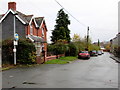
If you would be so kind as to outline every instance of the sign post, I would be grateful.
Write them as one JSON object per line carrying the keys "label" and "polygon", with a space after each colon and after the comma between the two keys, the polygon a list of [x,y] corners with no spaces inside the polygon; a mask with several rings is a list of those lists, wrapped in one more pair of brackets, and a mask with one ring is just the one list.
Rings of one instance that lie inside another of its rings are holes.
{"label": "sign post", "polygon": [[15,21],[16,21],[15,17],[17,14],[16,12],[14,15],[14,41],[13,40],[14,48],[13,50],[14,54],[14,65],[16,65],[16,53],[17,49],[16,51],[16,45],[18,44],[17,40],[18,42],[19,37],[17,33],[16,32],[16,22]]}
{"label": "sign post", "polygon": [[16,49],[16,45],[18,45],[18,43],[19,37],[17,33],[15,33],[14,36],[14,43],[13,41],[14,45],[14,50],[13,48],[14,56],[14,65],[16,65],[16,54],[17,50]]}

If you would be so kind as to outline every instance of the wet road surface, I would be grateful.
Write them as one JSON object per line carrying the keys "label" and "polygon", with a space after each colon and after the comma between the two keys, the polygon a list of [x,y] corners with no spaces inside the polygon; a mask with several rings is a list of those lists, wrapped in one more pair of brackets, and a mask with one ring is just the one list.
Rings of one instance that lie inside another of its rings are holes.
{"label": "wet road surface", "polygon": [[74,62],[69,64],[59,65],[48,64],[31,67],[25,68],[27,67],[18,68],[5,71],[2,72],[3,82],[3,88],[13,88],[11,87],[18,88],[118,88],[118,63],[117,63],[109,57],[111,55],[108,53],[104,53],[103,55],[96,57],[92,57],[88,60],[78,60]]}

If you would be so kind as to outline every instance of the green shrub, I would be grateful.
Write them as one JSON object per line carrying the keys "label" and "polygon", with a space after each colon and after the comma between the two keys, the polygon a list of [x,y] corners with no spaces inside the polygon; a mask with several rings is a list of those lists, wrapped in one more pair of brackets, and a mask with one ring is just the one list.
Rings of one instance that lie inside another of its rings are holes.
{"label": "green shrub", "polygon": [[47,54],[48,56],[53,55],[54,55],[54,50],[53,52],[54,47],[55,46],[50,44],[48,45],[47,46]]}
{"label": "green shrub", "polygon": [[47,49],[49,54],[50,52],[55,55],[64,54],[67,56],[77,56],[77,55],[79,51],[80,50],[76,47],[78,46],[73,43],[66,44],[62,43],[55,43],[57,44],[50,45],[49,44]]}
{"label": "green shrub", "polygon": [[6,40],[2,42],[2,64],[9,64],[7,63],[12,64],[14,63],[13,56],[13,41],[9,39],[10,40]]}
{"label": "green shrub", "polygon": [[66,47],[65,45],[61,43],[58,43],[54,45],[54,49],[53,50],[55,54],[55,55],[64,54],[66,50],[65,51]]}
{"label": "green shrub", "polygon": [[[16,52],[17,56],[17,63],[24,64],[30,64],[35,63],[36,57],[36,53],[35,55],[36,50],[34,45],[30,40],[26,39],[22,39],[18,41],[18,46],[16,46],[17,48],[17,54]],[[13,40],[5,40],[4,42],[3,40],[2,48],[3,52],[2,53],[2,57],[3,63],[6,63],[13,64]]]}
{"label": "green shrub", "polygon": [[66,56],[77,56],[77,55],[79,51],[75,44],[74,43],[70,43],[70,45],[69,43],[67,47],[68,49],[66,51]]}
{"label": "green shrub", "polygon": [[48,45],[47,49],[48,47],[47,51],[48,49],[48,54],[49,52],[55,55],[64,54],[66,50],[66,45],[65,45],[61,43],[59,43],[52,45]]}

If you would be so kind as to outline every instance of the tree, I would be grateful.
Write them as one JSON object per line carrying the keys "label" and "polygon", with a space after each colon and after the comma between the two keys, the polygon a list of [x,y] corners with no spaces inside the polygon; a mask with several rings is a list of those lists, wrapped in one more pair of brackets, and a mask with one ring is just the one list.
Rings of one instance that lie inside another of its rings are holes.
{"label": "tree", "polygon": [[110,51],[110,43],[108,43],[105,45],[105,49],[108,51]]}
{"label": "tree", "polygon": [[60,11],[58,11],[57,19],[56,20],[56,24],[54,30],[52,32],[51,40],[53,43],[57,43],[58,40],[64,40],[68,42],[70,42],[70,30],[68,29],[68,25],[70,25],[70,21],[68,15],[69,14],[67,14],[62,10],[64,9],[60,9]]}
{"label": "tree", "polygon": [[80,36],[78,34],[74,34],[73,39],[72,37],[72,42],[80,42]]}
{"label": "tree", "polygon": [[70,43],[66,46],[69,46],[67,48],[69,49],[66,49],[66,56],[77,56],[78,52],[79,52],[77,47],[74,43]]}
{"label": "tree", "polygon": [[87,40],[87,36],[84,36],[83,40],[81,41],[83,42],[85,47],[87,48],[88,47],[89,49],[89,45],[90,45],[92,41],[90,37],[88,39],[88,43]]}
{"label": "tree", "polygon": [[83,43],[81,39],[83,39],[79,36],[81,35],[75,34],[74,35],[72,39],[72,41],[76,47],[77,47],[78,51],[84,50],[85,49]]}

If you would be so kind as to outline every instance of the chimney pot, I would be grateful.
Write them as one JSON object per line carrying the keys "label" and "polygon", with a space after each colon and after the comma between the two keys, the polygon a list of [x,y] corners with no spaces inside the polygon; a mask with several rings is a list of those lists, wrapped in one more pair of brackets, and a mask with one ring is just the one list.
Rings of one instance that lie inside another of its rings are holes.
{"label": "chimney pot", "polygon": [[8,9],[11,9],[16,11],[16,2],[9,2],[8,5]]}

